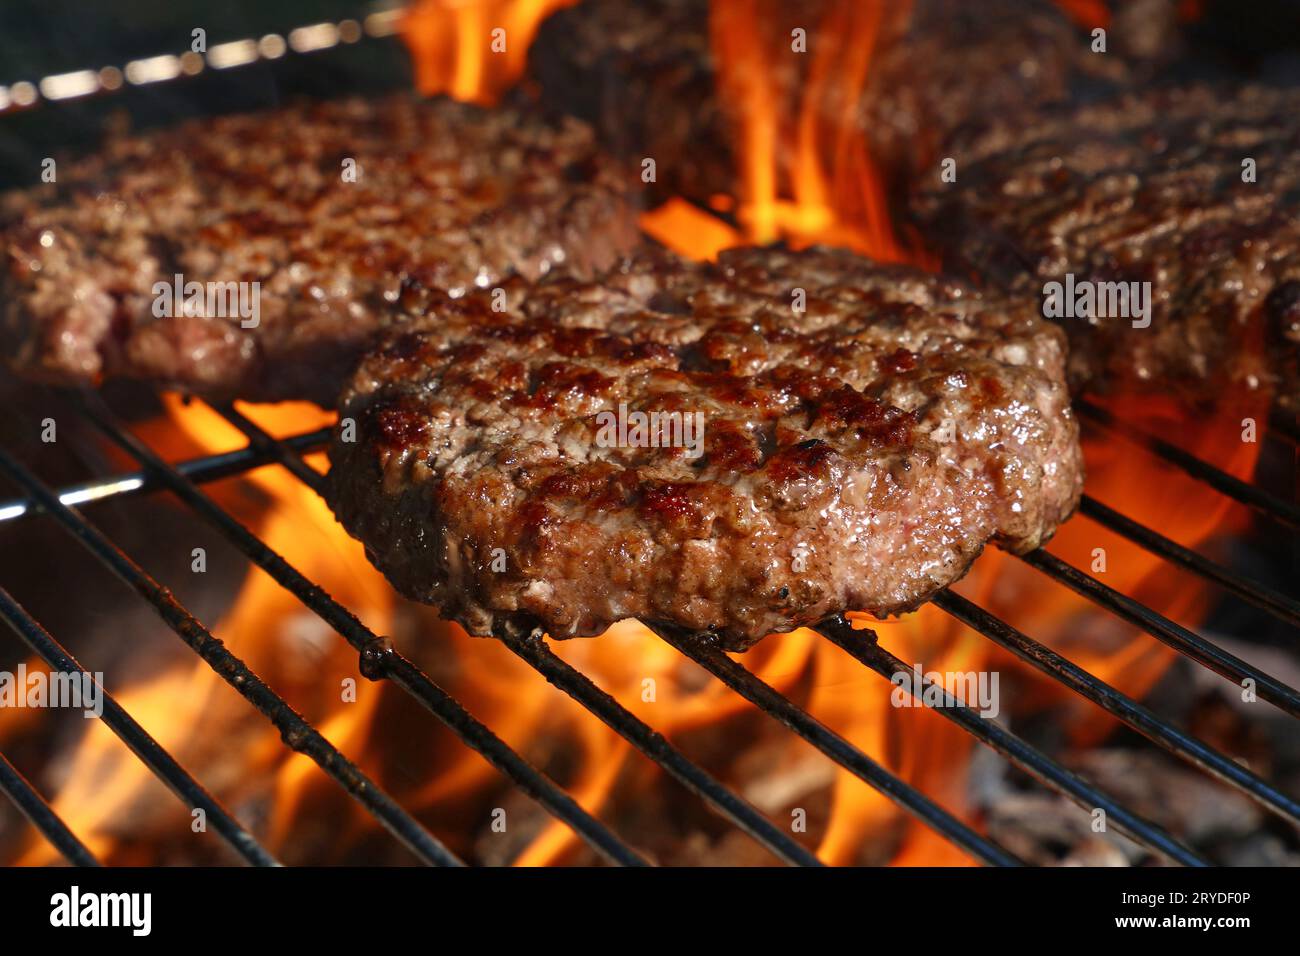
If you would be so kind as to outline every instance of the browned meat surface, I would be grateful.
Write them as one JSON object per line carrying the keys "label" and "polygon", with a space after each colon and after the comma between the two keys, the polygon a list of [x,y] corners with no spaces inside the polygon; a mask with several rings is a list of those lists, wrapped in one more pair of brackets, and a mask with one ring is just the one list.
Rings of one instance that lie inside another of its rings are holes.
{"label": "browned meat surface", "polygon": [[[1238,89],[1198,87],[1129,94],[1091,107],[1043,113],[1019,125],[1009,122],[971,140],[957,183],[933,187],[917,205],[927,236],[944,250],[950,263],[1032,296],[1069,273],[1094,282],[1151,282],[1150,327],[1137,329],[1126,317],[1062,319],[1071,337],[1070,377],[1079,387],[1144,386],[1177,393],[1193,401],[1269,389],[1293,407],[1300,405],[1300,156],[1300,91],[1250,87]],[[1255,181],[1244,181],[1246,160],[1253,161]]]}
{"label": "browned meat surface", "polygon": [[[1093,53],[1089,34],[1064,14],[1056,0],[917,0],[901,34],[882,40],[879,59],[852,115],[858,128],[864,131],[888,187],[900,198],[920,183],[938,179],[940,159],[953,155],[954,140],[962,130],[1037,106],[1093,95],[1127,81],[1144,71],[1146,60],[1123,45],[1124,32],[1115,30],[1106,54]],[[832,101],[828,105],[833,117],[844,107]]]}
{"label": "browned meat surface", "polygon": [[[633,616],[715,631],[730,648],[851,608],[886,614],[911,609],[961,576],[990,539],[1018,552],[1036,547],[1073,511],[1081,491],[1082,463],[1064,381],[1064,336],[1031,311],[976,294],[960,283],[907,269],[881,267],[842,251],[747,248],[724,253],[716,266],[643,253],[596,284],[560,277],[515,292],[512,307],[496,313],[487,294],[424,299],[423,312],[391,330],[363,362],[341,398],[341,427],[355,422],[355,440],[336,434],[327,496],[336,514],[401,593],[432,605],[476,634],[537,620],[555,637],[601,634],[613,621]],[[701,445],[683,430],[617,434],[601,417],[621,407],[629,430],[638,411],[702,422]]]}
{"label": "browned meat surface", "polygon": [[[258,399],[308,398],[330,405],[364,345],[383,322],[403,280],[459,293],[516,274],[534,278],[559,265],[585,275],[609,264],[636,241],[634,214],[624,197],[634,179],[598,154],[588,129],[574,119],[553,127],[506,109],[485,111],[444,100],[423,101],[401,96],[374,102],[354,100],[192,122],[163,132],[114,139],[95,157],[59,165],[57,182],[0,198],[0,340],[13,367],[30,377],[77,383],[124,375],[210,396]],[[154,284],[178,274],[191,283],[261,283],[257,325],[251,316],[217,317],[222,301],[191,314],[156,317]],[[356,181],[345,181],[344,162],[356,161]]]}
{"label": "browned meat surface", "polygon": [[715,94],[708,28],[708,0],[646,0],[634,3],[611,0],[586,0],[577,6],[558,11],[543,23],[529,51],[529,74],[539,85],[543,104],[557,112],[575,115],[594,125],[603,145],[625,159],[656,158],[658,192],[663,197],[680,193],[698,199],[729,191],[734,180],[727,120]]}
{"label": "browned meat surface", "polygon": [[[937,170],[951,137],[962,126],[1034,106],[1109,89],[1165,60],[1176,46],[1176,29],[1162,15],[1174,6],[1172,0],[1144,0],[1143,30],[1115,28],[1106,54],[1092,53],[1089,36],[1050,0],[915,0],[909,10],[892,0],[713,0],[713,14],[732,36],[748,30],[763,53],[757,58],[773,91],[772,108],[789,125],[781,140],[792,145],[818,59],[826,56],[812,106],[824,127],[827,146],[837,143],[846,122],[862,132],[889,189],[896,191]],[[702,199],[733,189],[739,102],[716,94],[718,63],[710,42],[710,0],[588,0],[554,14],[543,24],[529,54],[530,72],[546,105],[576,114],[595,125],[603,141],[623,156],[656,158],[661,193]],[[881,36],[866,84],[842,81],[855,70],[855,48],[844,40],[869,34],[872,2],[883,10]],[[807,53],[791,50],[791,29],[807,31]]]}

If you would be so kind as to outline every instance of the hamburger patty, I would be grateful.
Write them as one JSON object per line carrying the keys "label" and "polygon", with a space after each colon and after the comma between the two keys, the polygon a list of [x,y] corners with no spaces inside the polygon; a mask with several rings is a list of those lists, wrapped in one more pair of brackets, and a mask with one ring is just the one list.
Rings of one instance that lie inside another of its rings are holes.
{"label": "hamburger patty", "polygon": [[[1291,407],[1300,407],[1300,169],[1300,89],[1190,87],[1128,94],[1090,107],[1041,113],[1021,125],[1009,123],[989,130],[966,145],[958,182],[931,188],[916,205],[925,232],[955,269],[972,270],[1008,288],[1039,296],[1046,282],[1063,281],[1066,274],[1094,282],[1151,282],[1150,327],[1136,329],[1126,316],[1063,319],[1071,338],[1070,371],[1073,384],[1101,389],[1118,385],[1158,386],[1191,400],[1216,399],[1233,390],[1273,390]],[[1255,181],[1245,181],[1245,160],[1253,160]]]}
{"label": "hamburger patty", "polygon": [[[0,197],[0,237],[5,255],[0,272],[0,338],[15,369],[29,376],[73,384],[124,375],[210,396],[269,400],[306,397],[330,406],[360,352],[388,314],[403,280],[459,293],[517,273],[532,279],[561,264],[582,275],[607,266],[636,242],[635,218],[624,197],[628,177],[597,152],[588,128],[573,120],[552,127],[507,109],[486,111],[452,102],[396,96],[378,101],[348,100],[191,122],[160,132],[111,140],[99,155],[58,167],[58,182]],[[251,282],[260,282],[258,315],[219,317],[224,301],[157,316],[155,282],[173,286],[178,273],[186,283],[248,283],[245,303],[252,306]]]}
{"label": "hamburger patty", "polygon": [[727,119],[716,95],[708,28],[708,0],[585,0],[576,6],[559,10],[545,20],[529,48],[528,73],[539,88],[542,104],[555,112],[571,114],[593,124],[604,146],[625,159],[656,158],[662,197],[680,194],[699,199],[731,190],[734,175]]}
{"label": "hamburger patty", "polygon": [[[1140,0],[1142,29],[1115,28],[1110,54],[1093,54],[1089,36],[1051,0],[914,0],[910,5],[888,0],[587,0],[548,17],[529,51],[529,70],[544,104],[592,122],[607,147],[630,158],[654,157],[663,195],[681,194],[699,200],[734,191],[743,93],[718,95],[719,66],[709,23],[738,49],[754,43],[761,52],[766,104],[789,125],[779,139],[790,147],[780,166],[798,165],[793,149],[806,106],[817,114],[828,144],[839,143],[845,122],[859,130],[890,194],[936,171],[950,139],[962,126],[1042,104],[1114,88],[1164,62],[1178,45],[1168,16],[1173,0]],[[871,54],[871,71],[862,84],[843,79],[861,66],[863,46],[840,42],[843,36],[870,38],[878,21],[883,32]],[[791,31],[806,31],[807,53],[792,50]],[[831,77],[812,78],[819,69]]]}
{"label": "hamburger patty", "polygon": [[[1063,379],[1064,335],[1025,309],[976,295],[958,282],[903,268],[882,267],[841,251],[749,248],[726,252],[715,266],[644,252],[595,284],[561,276],[518,290],[510,308],[493,312],[491,296],[432,297],[367,355],[342,396],[326,496],[337,516],[399,591],[482,635],[502,626],[540,622],[554,638],[599,634],[615,621],[634,616],[714,632],[732,649],[850,608],[883,615],[913,608],[961,576],[989,539],[1017,552],[1035,548],[1072,512],[1080,495],[1083,465]],[[637,433],[637,411],[658,417]]]}

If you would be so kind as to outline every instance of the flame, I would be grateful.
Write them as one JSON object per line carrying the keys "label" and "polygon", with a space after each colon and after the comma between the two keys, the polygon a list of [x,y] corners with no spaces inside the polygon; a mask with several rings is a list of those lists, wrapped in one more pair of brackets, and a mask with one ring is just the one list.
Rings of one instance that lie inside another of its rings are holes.
{"label": "flame", "polygon": [[643,213],[639,219],[640,229],[662,244],[687,257],[700,260],[715,260],[722,250],[744,244],[744,238],[740,232],[718,218],[680,198],[672,198],[655,209]]}
{"label": "flame", "polygon": [[573,4],[577,0],[417,0],[403,13],[401,34],[410,51],[415,69],[415,87],[425,95],[446,93],[461,101],[492,105],[523,74],[527,51],[540,23],[554,11]]}
{"label": "flame", "polygon": [[[882,0],[831,4],[818,24],[796,19],[776,0],[715,0],[710,6],[710,35],[715,56],[720,100],[731,105],[738,131],[737,157],[742,196],[738,216],[750,242],[766,243],[783,237],[797,247],[820,241],[845,246],[884,261],[902,261],[907,255],[893,231],[882,185],[856,113],[871,74],[871,62],[882,35],[907,16],[911,2],[886,3]],[[842,42],[816,42],[831,36]]]}
{"label": "flame", "polygon": [[[277,551],[357,614],[377,633],[402,637],[406,651],[502,738],[548,770],[590,812],[603,816],[659,783],[659,775],[620,736],[563,696],[496,642],[477,639],[398,599],[314,493],[280,468],[266,467],[208,490]],[[259,570],[252,569],[230,609],[211,629],[334,742],[441,836],[481,824],[482,808],[501,805],[502,780],[480,757],[453,740],[429,715],[398,700],[387,685],[362,682],[352,703],[338,692],[344,680],[356,677],[356,657],[348,645]],[[196,658],[114,690],[125,708],[230,807],[266,806],[260,838],[290,863],[305,844],[340,860],[376,839],[376,824],[340,794],[309,759],[284,748],[275,731]],[[891,706],[891,685],[809,630],[772,637],[738,660],[897,775],[978,827],[966,792],[973,739],[935,711]],[[1174,653],[1002,552],[990,549],[955,589],[1130,695],[1141,696],[1161,674]],[[671,740],[681,740],[755,716],[748,704],[634,621],[624,621],[598,639],[552,643],[555,652]],[[116,863],[144,861],[149,839],[187,831],[188,817],[101,723],[95,721],[71,756],[53,806],[100,857]],[[1091,494],[1191,547],[1245,525],[1246,510],[1143,452],[1091,433],[1085,444]],[[1078,742],[1099,741],[1114,722],[929,604],[903,618],[869,622],[888,651],[929,671],[1015,673],[1021,696],[1002,705],[1018,714],[1053,709]],[[829,786],[829,811],[815,850],[828,863],[967,865],[971,860],[849,772],[831,767],[812,776]],[[1127,541],[1077,517],[1050,542],[1050,551],[1089,571],[1098,547],[1107,553],[1102,581],[1192,627],[1213,593]],[[1115,400],[1110,407],[1153,431],[1192,434],[1188,449],[1241,477],[1249,477],[1257,446],[1240,441],[1240,413],[1223,412],[1193,429],[1172,404]],[[168,398],[165,418],[142,427],[142,434],[169,456],[226,451],[241,444],[238,434],[210,409]],[[581,858],[578,838],[566,827],[547,818],[509,860],[516,865],[562,864]],[[243,412],[278,436],[318,427],[330,417],[311,405],[241,406]],[[797,778],[807,746],[789,734],[777,763]],[[34,838],[18,863],[52,863],[50,848]],[[546,763],[556,740],[564,742],[560,764]],[[312,831],[321,819],[334,820],[327,835]],[[26,729],[5,723],[0,739]]]}
{"label": "flame", "polygon": [[[834,4],[815,33],[852,41],[811,47],[795,65],[776,0],[714,0],[710,26],[723,96],[736,107],[740,185],[735,228],[703,208],[676,199],[643,217],[643,229],[688,256],[710,258],[731,245],[775,239],[847,245],[880,259],[921,261],[894,237],[878,174],[853,109],[870,79],[873,56],[908,4]],[[356,656],[349,645],[255,567],[211,629],[345,753],[459,854],[521,865],[563,864],[584,858],[574,832],[518,802],[496,771],[390,685],[357,682]],[[498,642],[476,639],[397,597],[312,491],[281,468],[272,465],[207,488],[220,504],[380,634],[387,635],[503,740],[550,773],[585,809],[607,820],[636,808],[659,789],[682,796],[616,733],[554,689]],[[625,621],[598,639],[554,642],[553,651],[775,818],[822,800],[825,812],[806,837],[825,863],[969,864],[967,857],[856,777],[826,760],[634,621]],[[284,747],[275,730],[187,651],[165,668],[130,670],[127,686],[109,686],[127,710],[288,863],[383,859],[391,841],[308,760]],[[747,668],[897,775],[978,828],[967,785],[974,739],[935,711],[891,706],[891,685],[810,630],[770,637],[740,659]],[[1163,672],[1174,653],[997,549],[988,550],[955,589],[1131,696],[1142,695]],[[98,721],[65,758],[53,806],[100,857],[112,863],[157,862],[162,844],[186,860],[194,855],[189,816]],[[531,33],[559,0],[422,0],[409,9],[404,26],[421,89],[489,103],[518,75]],[[1192,548],[1245,526],[1245,510],[1159,460],[1099,433],[1085,436],[1089,494]],[[886,648],[906,663],[941,672],[995,671],[1017,677],[1014,713],[1053,710],[1077,741],[1096,741],[1114,728],[1113,720],[928,604],[901,619],[868,622]],[[1061,528],[1048,550],[1086,571],[1105,553],[1100,580],[1192,627],[1214,591],[1087,519],[1075,518]],[[1155,434],[1178,434],[1188,450],[1244,479],[1250,476],[1259,446],[1240,441],[1240,413],[1226,411],[1194,421],[1172,404],[1129,396],[1110,400],[1111,410]],[[163,417],[140,427],[141,437],[170,460],[243,446],[243,437],[209,408],[168,397]],[[277,437],[320,427],[333,417],[308,404],[240,407]],[[43,731],[43,721],[21,710],[0,720],[0,743]],[[783,61],[806,77],[796,98],[776,82]],[[18,862],[36,864],[55,860],[47,845],[33,837]],[[497,810],[512,820],[500,845],[483,842]],[[491,53],[491,30],[506,28],[506,52]],[[726,196],[709,205],[731,213]],[[1071,4],[1091,16],[1096,4]],[[756,750],[762,767],[745,765]]]}

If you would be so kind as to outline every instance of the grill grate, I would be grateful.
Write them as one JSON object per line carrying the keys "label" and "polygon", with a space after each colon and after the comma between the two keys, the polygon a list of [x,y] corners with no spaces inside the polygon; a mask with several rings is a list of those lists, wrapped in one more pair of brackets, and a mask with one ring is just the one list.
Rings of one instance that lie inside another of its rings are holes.
{"label": "grill grate", "polygon": [[[266,850],[186,771],[111,696],[104,693],[103,719],[110,728],[154,774],[168,786],[188,807],[202,809],[226,842],[247,861],[255,865],[277,865],[274,857]],[[54,671],[91,675],[31,617],[5,589],[0,588],[0,613],[30,649],[41,657]]]}
{"label": "grill grate", "polygon": [[1209,485],[1221,493],[1251,507],[1264,516],[1294,529],[1300,529],[1300,503],[1285,500],[1265,490],[1253,486],[1200,459],[1171,443],[1122,421],[1110,412],[1086,400],[1077,400],[1075,406],[1081,416],[1112,433],[1176,466],[1192,477]]}
{"label": "grill grate", "polygon": [[4,755],[0,753],[0,787],[19,809],[46,837],[68,862],[78,866],[93,867],[100,864],[86,846],[73,834],[42,797],[8,760]]}
{"label": "grill grate", "polygon": [[[461,862],[254,674],[160,585],[74,509],[75,505],[163,490],[171,491],[359,651],[361,674],[373,680],[390,680],[450,728],[465,743],[608,861],[622,865],[646,865],[643,857],[469,713],[450,695],[212,500],[197,485],[277,462],[318,493],[323,476],[300,457],[324,446],[328,429],[276,439],[228,404],[212,407],[249,439],[247,448],[169,465],[122,425],[94,392],[82,395],[87,418],[140,464],[139,471],[81,483],[56,493],[1,449],[0,468],[22,488],[25,498],[0,504],[0,522],[38,513],[51,517],[97,559],[150,603],[169,626],[224,679],[277,726],[286,745],[311,757],[331,778],[424,863],[459,866]],[[933,601],[940,609],[1110,714],[1170,753],[1246,794],[1273,814],[1300,825],[1300,804],[1225,755],[1165,722],[1140,704],[954,591],[944,590]],[[701,636],[647,621],[660,637],[746,699],[980,861],[999,866],[1022,862],[880,765]],[[539,632],[500,636],[507,648],[781,860],[794,865],[820,865],[813,854],[549,649]],[[1103,808],[1115,826],[1140,845],[1185,865],[1202,866],[1209,862],[1157,825],[1128,809],[1014,734],[945,693],[940,713],[1048,787],[1086,808]],[[1260,695],[1293,716],[1300,716],[1300,692],[1041,549],[1022,558],[1032,567],[1230,680],[1253,679]],[[203,807],[219,836],[250,864],[275,865],[275,859],[107,694],[103,718],[144,764],[189,807]],[[1083,513],[1174,564],[1222,586],[1289,624],[1300,622],[1300,603],[1187,550],[1139,523],[1085,496]],[[1085,404],[1081,414],[1173,463],[1222,492],[1288,525],[1296,508],[1159,440],[1134,431]],[[0,787],[70,863],[92,865],[97,861],[44,800],[0,754]],[[817,632],[887,680],[906,665],[839,616],[816,627]],[[54,669],[83,670],[6,591],[0,588],[0,613],[25,643]]]}
{"label": "grill grate", "polygon": [[1081,500],[1080,513],[1127,538],[1152,553],[1217,584],[1246,601],[1266,611],[1279,620],[1292,626],[1300,627],[1300,602],[1255,582],[1207,559],[1127,517],[1085,494]]}

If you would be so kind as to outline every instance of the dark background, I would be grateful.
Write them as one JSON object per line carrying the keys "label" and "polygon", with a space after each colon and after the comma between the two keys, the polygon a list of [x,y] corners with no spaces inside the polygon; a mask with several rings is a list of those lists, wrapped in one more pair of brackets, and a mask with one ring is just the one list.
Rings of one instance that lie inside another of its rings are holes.
{"label": "dark background", "polygon": [[[359,43],[301,55],[289,51],[282,59],[221,71],[207,70],[195,77],[74,100],[40,104],[30,110],[0,115],[0,190],[38,181],[41,158],[84,152],[96,146],[113,116],[129,118],[131,128],[144,129],[207,113],[239,111],[273,106],[295,96],[328,97],[348,92],[366,93],[410,85],[410,71],[405,51],[397,38],[366,38]],[[0,85],[71,71],[124,65],[130,59],[189,50],[193,28],[206,28],[208,45],[274,33],[286,35],[292,28],[326,20],[362,19],[378,5],[356,0],[5,0],[0,3]],[[1202,0],[1205,17],[1188,29],[1196,72],[1202,76],[1249,76],[1272,82],[1300,83],[1300,0]],[[1113,8],[1139,0],[1110,0]]]}
{"label": "dark background", "polygon": [[[108,123],[128,120],[131,128],[145,129],[208,113],[244,111],[272,106],[302,96],[325,98],[348,92],[366,93],[412,85],[406,50],[397,38],[366,38],[357,43],[300,55],[289,50],[282,58],[219,71],[208,68],[196,76],[136,88],[126,84],[117,92],[55,102],[40,101],[30,109],[0,115],[0,189],[37,182],[42,158],[86,152],[99,142]],[[246,0],[211,2],[191,0],[7,0],[0,4],[0,86],[24,80],[36,83],[46,75],[111,66],[123,67],[128,60],[190,50],[192,29],[204,27],[209,49],[219,43],[277,33],[283,36],[296,27],[328,20],[362,19],[376,6],[351,0]]]}

